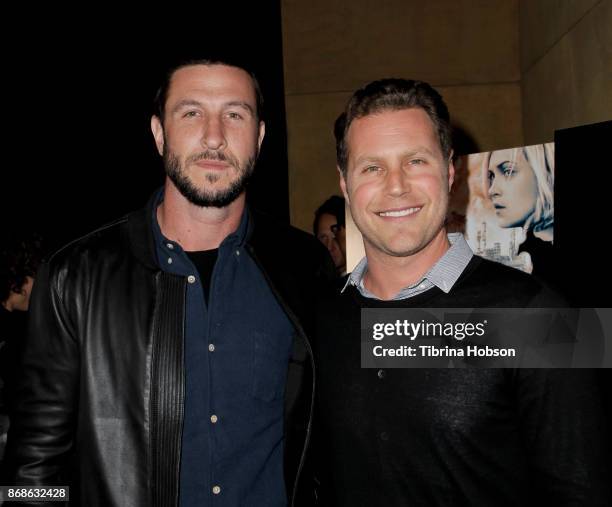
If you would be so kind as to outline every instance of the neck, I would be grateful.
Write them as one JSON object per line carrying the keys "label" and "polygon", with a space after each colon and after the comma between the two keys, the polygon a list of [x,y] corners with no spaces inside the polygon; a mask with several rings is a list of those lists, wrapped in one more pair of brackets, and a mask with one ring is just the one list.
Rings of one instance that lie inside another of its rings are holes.
{"label": "neck", "polygon": [[230,234],[238,229],[245,205],[245,194],[243,193],[234,201],[224,208],[210,207],[200,207],[189,202],[176,188],[170,180],[166,180],[163,203],[157,208],[157,220],[163,235],[169,239],[178,243],[186,251],[200,251],[218,248],[222,241]]}
{"label": "neck", "polygon": [[551,242],[553,241],[553,229],[554,228],[551,227],[538,231],[533,230],[533,232],[534,236],[544,241]]}
{"label": "neck", "polygon": [[392,256],[375,248],[368,242],[364,242],[368,265],[364,280],[365,287],[372,293],[382,300],[390,300],[404,288],[416,284],[435,264],[446,252],[450,245],[443,227],[432,241],[419,251],[412,255],[400,257]]}

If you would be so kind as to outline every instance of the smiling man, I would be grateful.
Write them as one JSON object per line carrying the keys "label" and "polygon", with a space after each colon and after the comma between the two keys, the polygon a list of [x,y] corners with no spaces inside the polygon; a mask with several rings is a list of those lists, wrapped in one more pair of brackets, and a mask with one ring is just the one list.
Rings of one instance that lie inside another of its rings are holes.
{"label": "smiling man", "polygon": [[314,382],[311,349],[306,333],[311,329],[312,304],[319,279],[334,273],[326,251],[313,237],[254,212],[246,206],[246,187],[265,135],[261,93],[256,78],[242,67],[223,61],[198,59],[172,69],[158,91],[151,127],[158,151],[163,157],[167,176],[164,187],[155,194],[145,208],[96,231],[58,251],[42,267],[33,297],[32,317],[14,425],[8,438],[12,469],[8,484],[42,486],[69,484],[72,504],[91,506],[283,506],[297,503],[299,473],[302,469],[310,433]]}
{"label": "smiling man", "polygon": [[336,506],[371,506],[442,505],[449,506],[606,505],[610,498],[607,486],[601,401],[592,372],[585,370],[471,369],[361,369],[361,309],[366,308],[405,308],[550,307],[559,305],[559,299],[524,273],[474,256],[461,234],[447,234],[444,225],[454,173],[448,110],[440,95],[426,83],[397,79],[375,81],[355,92],[335,126],[339,182],[356,224],[363,236],[366,255],[350,275],[343,290],[320,301],[316,330],[316,354],[319,383],[317,410],[320,440],[318,469],[322,504]]}

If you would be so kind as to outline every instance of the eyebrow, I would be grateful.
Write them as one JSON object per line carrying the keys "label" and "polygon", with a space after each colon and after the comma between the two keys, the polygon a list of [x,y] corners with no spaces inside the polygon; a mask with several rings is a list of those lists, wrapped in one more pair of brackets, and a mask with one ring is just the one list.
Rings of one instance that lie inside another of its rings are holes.
{"label": "eyebrow", "polygon": [[202,105],[199,101],[191,99],[184,99],[180,101],[173,107],[172,112],[175,112],[183,108],[188,107],[194,106],[201,107]]}
{"label": "eyebrow", "polygon": [[[428,149],[424,147],[419,147],[409,151],[402,154],[402,158],[408,158],[417,155],[421,154],[425,154],[431,156],[435,155]],[[359,165],[363,163],[378,163],[385,158],[383,157],[378,157],[367,156],[358,158],[355,162],[355,165]]]}
{"label": "eyebrow", "polygon": [[355,165],[360,165],[364,163],[378,163],[382,160],[380,159],[382,158],[366,156],[368,157],[362,157],[358,158],[355,162]]}
{"label": "eyebrow", "polygon": [[[199,101],[192,99],[184,99],[179,101],[172,110],[172,112],[176,112],[183,108],[196,106],[197,107],[203,107],[203,104]],[[223,104],[224,107],[239,107],[254,115],[254,111],[252,106],[246,102],[242,101],[230,101]]]}
{"label": "eyebrow", "polygon": [[254,114],[254,111],[251,105],[246,102],[242,101],[230,101],[230,102],[223,104],[227,107],[239,107],[246,110],[247,111],[252,115]]}
{"label": "eyebrow", "polygon": [[436,155],[432,152],[432,151],[425,147],[421,146],[404,154],[403,157],[409,157],[420,154],[424,154],[432,156]]}

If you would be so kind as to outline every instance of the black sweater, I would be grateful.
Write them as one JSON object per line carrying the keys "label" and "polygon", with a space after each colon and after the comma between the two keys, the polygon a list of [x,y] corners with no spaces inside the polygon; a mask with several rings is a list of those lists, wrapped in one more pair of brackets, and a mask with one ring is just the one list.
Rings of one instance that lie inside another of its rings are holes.
{"label": "black sweater", "polygon": [[528,275],[475,256],[448,295],[436,288],[404,301],[378,301],[362,297],[353,286],[321,300],[315,346],[318,374],[317,427],[318,474],[321,485],[320,497],[325,506],[440,506],[611,505],[606,475],[607,457],[603,449],[605,432],[600,399],[591,370],[461,369],[361,369],[360,364],[360,309],[364,307],[557,307],[560,301]]}

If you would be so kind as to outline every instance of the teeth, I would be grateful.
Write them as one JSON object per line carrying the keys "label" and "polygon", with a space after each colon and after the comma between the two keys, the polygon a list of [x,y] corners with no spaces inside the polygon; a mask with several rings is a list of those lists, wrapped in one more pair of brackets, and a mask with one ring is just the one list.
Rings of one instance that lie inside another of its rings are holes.
{"label": "teeth", "polygon": [[382,217],[400,217],[407,216],[411,214],[415,213],[421,209],[420,207],[413,207],[415,208],[410,208],[403,210],[393,211],[383,212],[377,213]]}

